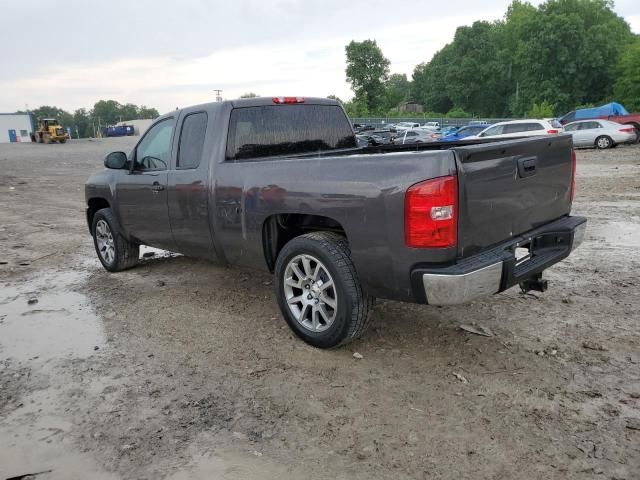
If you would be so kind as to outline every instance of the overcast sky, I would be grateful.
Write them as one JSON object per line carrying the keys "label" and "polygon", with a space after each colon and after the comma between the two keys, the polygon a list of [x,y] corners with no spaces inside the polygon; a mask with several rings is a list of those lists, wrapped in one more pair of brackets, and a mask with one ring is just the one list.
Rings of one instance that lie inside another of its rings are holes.
{"label": "overcast sky", "polygon": [[[476,20],[493,20],[503,17],[510,0],[414,1],[395,3],[391,0],[253,0],[214,1],[210,0],[69,0],[56,4],[56,13],[47,14],[29,2],[0,0],[0,43],[3,47],[3,58],[0,64],[0,113],[53,104],[70,111],[82,107],[90,108],[98,99],[112,99],[155,107],[162,112],[215,99],[213,89],[223,89],[223,98],[233,98],[250,91],[266,96],[281,95],[325,96],[334,94],[346,100],[353,95],[345,81],[345,45],[351,40],[375,39],[391,63],[391,72],[411,74],[416,64],[429,60],[433,54],[451,40],[457,26],[470,24]],[[640,0],[617,0],[616,11],[630,23],[633,31],[640,34]]]}

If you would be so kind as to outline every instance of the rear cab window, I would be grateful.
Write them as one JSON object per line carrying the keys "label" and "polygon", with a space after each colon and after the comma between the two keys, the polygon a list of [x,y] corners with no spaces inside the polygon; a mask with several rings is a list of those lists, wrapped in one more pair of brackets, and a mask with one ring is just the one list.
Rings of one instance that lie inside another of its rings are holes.
{"label": "rear cab window", "polygon": [[295,105],[277,105],[242,107],[233,109],[231,113],[227,143],[226,160],[252,159],[356,148],[357,144],[349,121],[340,106],[334,105],[293,104]]}

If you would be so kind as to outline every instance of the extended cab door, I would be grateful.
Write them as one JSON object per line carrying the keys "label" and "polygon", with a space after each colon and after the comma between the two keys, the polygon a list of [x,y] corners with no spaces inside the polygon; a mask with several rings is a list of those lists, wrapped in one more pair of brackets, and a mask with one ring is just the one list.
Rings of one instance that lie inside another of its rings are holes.
{"label": "extended cab door", "polygon": [[128,175],[123,175],[117,186],[117,198],[120,221],[130,238],[143,244],[170,250],[175,248],[169,221],[167,201],[167,190],[168,168],[170,162],[175,126],[175,118],[169,117],[161,120],[153,125],[145,134],[132,153],[133,166]]}
{"label": "extended cab door", "polygon": [[180,118],[178,131],[176,135],[177,151],[169,173],[168,190],[168,203],[170,223],[177,250],[185,254],[204,258],[215,259],[215,254],[209,222],[208,207],[208,185],[211,151],[212,145],[206,141],[209,119],[206,111],[187,111]]}

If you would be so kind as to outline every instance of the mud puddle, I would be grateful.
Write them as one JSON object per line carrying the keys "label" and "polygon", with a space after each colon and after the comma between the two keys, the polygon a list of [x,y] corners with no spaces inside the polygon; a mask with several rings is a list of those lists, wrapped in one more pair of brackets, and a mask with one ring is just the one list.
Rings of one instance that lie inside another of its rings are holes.
{"label": "mud puddle", "polygon": [[0,294],[0,357],[20,362],[33,361],[45,362],[62,358],[83,358],[90,355],[104,344],[104,337],[99,320],[92,310],[86,297],[70,290],[73,285],[83,281],[86,275],[75,271],[48,273],[14,287],[3,287]]}
{"label": "mud puddle", "polygon": [[[309,473],[295,464],[285,464],[278,462],[257,450],[244,448],[236,449],[213,447],[219,443],[214,435],[204,432],[196,438],[185,452],[185,456],[190,459],[187,464],[168,475],[166,480],[211,480],[215,479],[234,480],[296,480],[309,477]],[[330,477],[323,475],[314,475],[314,479],[323,480]],[[342,475],[330,476],[334,480],[343,480]]]}
{"label": "mud puddle", "polygon": [[42,473],[34,477],[34,480],[78,480],[91,478],[97,480],[113,480],[120,478],[101,470],[99,466],[89,455],[79,452],[77,448],[68,438],[74,426],[61,414],[65,409],[58,397],[59,393],[52,388],[35,392],[23,399],[24,406],[0,421],[0,480],[27,474]]}
{"label": "mud puddle", "polygon": [[8,415],[0,417],[0,479],[29,474],[39,473],[35,478],[39,480],[94,478],[99,480],[116,478],[99,469],[89,457],[82,454],[66,439],[73,426],[65,416],[66,402],[61,393],[66,389],[76,387],[65,374],[65,366],[70,361],[87,358],[104,346],[105,340],[101,323],[84,295],[73,291],[87,276],[86,272],[68,270],[52,272],[0,289],[0,368],[25,383],[21,392],[0,391],[0,395],[8,398],[15,409]]}

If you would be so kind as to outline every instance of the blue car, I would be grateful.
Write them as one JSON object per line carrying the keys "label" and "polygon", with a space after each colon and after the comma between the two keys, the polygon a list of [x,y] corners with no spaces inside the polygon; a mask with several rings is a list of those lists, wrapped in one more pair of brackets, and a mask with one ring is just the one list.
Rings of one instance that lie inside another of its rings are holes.
{"label": "blue car", "polygon": [[451,134],[446,135],[441,138],[440,137],[440,141],[454,141],[463,139],[469,136],[476,135],[489,126],[487,125],[470,125],[463,127]]}
{"label": "blue car", "polygon": [[451,126],[447,127],[443,127],[440,132],[442,137],[444,137],[455,133],[462,127],[454,126]]}

